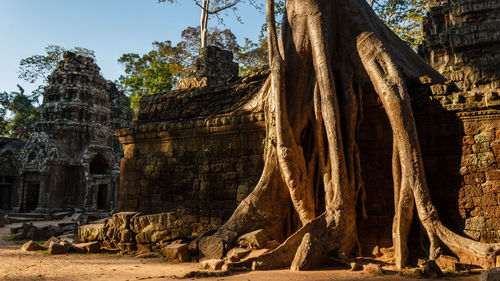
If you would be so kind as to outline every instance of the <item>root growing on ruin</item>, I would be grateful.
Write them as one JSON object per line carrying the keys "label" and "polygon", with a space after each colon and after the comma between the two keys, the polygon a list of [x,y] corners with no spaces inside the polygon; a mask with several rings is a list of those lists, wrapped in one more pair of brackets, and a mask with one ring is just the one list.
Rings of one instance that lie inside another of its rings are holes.
{"label": "root growing on ruin", "polygon": [[269,236],[283,243],[278,248],[254,260],[254,269],[270,269],[290,266],[296,270],[313,268],[324,262],[329,255],[334,255],[337,259],[346,260],[359,245],[356,226],[357,213],[365,211],[357,201],[364,199],[358,146],[356,141],[362,116],[362,92],[377,94],[388,116],[393,132],[393,169],[395,212],[393,230],[396,264],[400,269],[407,264],[408,254],[407,241],[415,205],[417,215],[430,241],[429,259],[437,259],[442,245],[484,258],[492,258],[500,252],[500,244],[487,244],[476,242],[453,233],[442,224],[431,200],[427,185],[414,117],[412,112],[409,83],[418,83],[419,77],[426,76],[434,83],[444,83],[445,79],[427,64],[380,21],[364,0],[287,0],[280,39],[276,35],[274,15],[274,0],[267,0],[267,23],[271,74],[261,92],[266,121],[266,141],[265,164],[260,181],[253,192],[243,201],[221,230],[230,230],[240,234],[263,228]]}

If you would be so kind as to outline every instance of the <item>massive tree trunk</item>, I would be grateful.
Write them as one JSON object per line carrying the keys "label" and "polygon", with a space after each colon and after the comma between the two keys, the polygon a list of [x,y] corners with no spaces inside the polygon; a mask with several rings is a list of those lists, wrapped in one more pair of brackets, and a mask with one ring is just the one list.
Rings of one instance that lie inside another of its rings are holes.
{"label": "massive tree trunk", "polygon": [[207,44],[207,27],[208,23],[209,5],[210,4],[209,0],[203,0],[202,10],[201,14],[200,25],[200,34],[201,44],[201,48],[205,48]]}
{"label": "massive tree trunk", "polygon": [[364,192],[360,171],[359,149],[356,141],[362,116],[362,103],[363,91],[371,91],[378,95],[385,109],[393,131],[393,166],[395,213],[393,228],[393,237],[397,267],[405,266],[408,254],[407,241],[415,205],[420,221],[430,241],[429,259],[435,259],[439,255],[441,242],[453,249],[460,249],[481,257],[492,257],[499,252],[500,244],[482,244],[456,235],[443,226],[429,196],[414,117],[412,111],[408,84],[416,84],[424,75],[434,83],[444,83],[445,79],[427,64],[379,20],[365,0],[287,0],[280,40],[276,35],[273,9],[275,1],[267,0],[267,20],[271,74],[260,94],[265,112],[267,137],[264,169],[260,180],[254,191],[240,205],[220,231],[231,230],[240,234],[261,228],[282,244],[273,251],[254,260],[254,269],[267,269],[292,265],[293,270],[315,267],[329,255],[345,261],[359,244],[356,226],[358,200],[362,200]]}

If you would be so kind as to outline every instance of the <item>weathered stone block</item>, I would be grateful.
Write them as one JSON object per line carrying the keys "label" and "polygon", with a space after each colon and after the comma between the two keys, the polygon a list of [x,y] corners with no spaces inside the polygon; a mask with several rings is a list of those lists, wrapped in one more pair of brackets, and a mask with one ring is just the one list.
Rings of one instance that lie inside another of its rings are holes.
{"label": "weathered stone block", "polygon": [[189,251],[188,244],[184,243],[180,244],[170,244],[162,248],[161,252],[165,257],[168,261],[172,261],[187,262],[190,260],[190,255]]}
{"label": "weathered stone block", "polygon": [[26,251],[38,251],[46,249],[44,248],[38,244],[33,241],[30,241],[26,243],[21,247],[21,250]]}
{"label": "weathered stone block", "polygon": [[61,243],[57,243],[51,242],[48,249],[48,253],[51,254],[65,254],[69,252],[71,248],[71,245],[68,243],[63,242]]}
{"label": "weathered stone block", "polygon": [[222,238],[217,236],[210,236],[202,238],[199,242],[198,247],[200,252],[205,259],[221,259],[224,255],[224,242]]}
{"label": "weathered stone block", "polygon": [[82,243],[77,244],[73,245],[73,248],[79,249],[77,251],[81,252],[94,253],[99,253],[101,248],[101,246],[99,242],[95,241],[94,242]]}
{"label": "weathered stone block", "polygon": [[216,270],[221,270],[223,265],[224,265],[224,260],[220,259],[209,259],[211,260],[207,260],[201,261],[201,266],[203,269]]}
{"label": "weathered stone block", "polygon": [[79,235],[81,241],[87,242],[94,241],[102,241],[105,239],[106,235],[105,228],[105,224],[103,223],[99,223],[95,224],[92,224],[86,225],[79,227],[78,231],[78,235]]}
{"label": "weathered stone block", "polygon": [[260,229],[243,235],[238,238],[237,242],[240,247],[249,248],[255,248],[259,249],[264,247],[269,240],[269,238],[267,234],[266,234],[264,230]]}

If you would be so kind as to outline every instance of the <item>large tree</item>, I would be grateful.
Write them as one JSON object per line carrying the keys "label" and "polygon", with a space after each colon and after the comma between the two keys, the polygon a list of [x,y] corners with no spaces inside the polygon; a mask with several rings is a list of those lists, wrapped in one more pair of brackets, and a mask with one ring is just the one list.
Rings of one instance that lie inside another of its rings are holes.
{"label": "large tree", "polygon": [[5,92],[0,93],[0,117],[0,135],[1,135],[23,139],[27,139],[33,130],[37,119],[38,94],[26,94],[23,88],[19,85],[17,85],[19,91],[14,91],[9,93]]}
{"label": "large tree", "polygon": [[[173,88],[179,80],[187,77],[193,72],[200,47],[200,35],[198,27],[189,27],[182,31],[182,40],[175,45],[170,41],[158,42],[153,42],[153,49],[147,53],[142,55],[135,53],[127,53],[122,55],[117,61],[124,67],[125,75],[120,76],[119,81],[122,86],[129,93],[131,100],[131,107],[137,111],[140,98],[145,95],[150,94],[167,91]],[[237,53],[239,52],[239,47],[236,41],[235,35],[228,29],[221,30],[213,26],[207,36],[209,44]]]}
{"label": "large tree", "polygon": [[[209,44],[208,39],[208,23],[209,15],[217,15],[221,12],[230,9],[236,10],[239,3],[247,2],[253,5],[255,4],[256,0],[193,0],[194,4],[201,8],[201,12],[200,27],[199,26],[200,34],[200,42],[201,48],[205,47]],[[164,2],[174,3],[178,0],[158,0],[159,3]]]}
{"label": "large tree", "polygon": [[[271,74],[256,99],[263,101],[257,105],[265,111],[267,140],[265,150],[265,163],[260,180],[252,193],[240,204],[231,217],[214,235],[231,242],[224,233],[229,230],[241,234],[262,228],[272,238],[283,243],[274,250],[253,260],[254,269],[266,269],[289,266],[293,269],[306,269],[321,264],[330,254],[341,260],[350,256],[358,244],[356,222],[361,185],[359,150],[356,141],[363,111],[362,98],[365,94],[378,95],[387,114],[393,133],[393,168],[395,209],[393,236],[397,266],[402,267],[407,264],[408,250],[407,241],[414,208],[429,240],[429,259],[437,259],[444,245],[455,251],[490,259],[500,252],[500,244],[484,244],[457,235],[443,225],[429,195],[410,97],[415,88],[408,86],[419,84],[423,86],[445,83],[445,79],[424,61],[380,20],[365,0],[287,0],[279,39],[275,29],[274,0],[267,0],[267,29]],[[249,103],[245,110],[256,110],[255,103]]]}

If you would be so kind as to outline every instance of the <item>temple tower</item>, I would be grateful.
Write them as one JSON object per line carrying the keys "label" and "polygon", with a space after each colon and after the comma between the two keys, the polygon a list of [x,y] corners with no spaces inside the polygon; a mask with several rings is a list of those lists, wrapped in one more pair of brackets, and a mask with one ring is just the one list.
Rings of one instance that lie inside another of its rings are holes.
{"label": "temple tower", "polygon": [[40,110],[40,118],[33,133],[23,149],[20,173],[22,184],[19,211],[56,211],[74,208],[80,208],[90,210],[110,210],[114,207],[118,190],[120,147],[113,148],[114,131],[112,127],[111,116],[116,115],[124,120],[115,120],[113,124],[125,125],[131,121],[131,110],[118,108],[124,95],[108,84],[99,73],[99,67],[94,63],[93,59],[66,52],[63,60],[58,63],[57,68],[49,77],[47,86],[44,93],[44,100]]}

